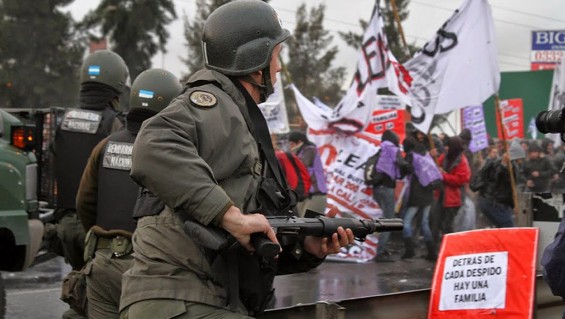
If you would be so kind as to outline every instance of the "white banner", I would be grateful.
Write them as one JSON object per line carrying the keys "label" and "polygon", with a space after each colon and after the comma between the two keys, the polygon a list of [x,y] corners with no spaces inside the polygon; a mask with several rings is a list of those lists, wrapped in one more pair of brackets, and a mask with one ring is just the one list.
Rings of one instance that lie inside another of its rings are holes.
{"label": "white banner", "polygon": [[285,102],[281,76],[277,72],[277,80],[274,86],[274,93],[268,97],[267,101],[258,105],[266,120],[271,134],[284,134],[290,132],[289,124]]}
{"label": "white banner", "polygon": [[465,0],[461,7],[457,10],[453,14],[415,56],[405,64],[412,78],[410,89],[412,122],[416,128],[423,132],[428,132],[434,114],[443,114],[470,105],[480,105],[488,98],[498,91],[500,83],[500,75],[497,60],[497,54],[493,21],[490,7],[487,0]]}
{"label": "white banner", "polygon": [[[301,113],[309,128],[308,136],[319,148],[327,175],[328,199],[328,207],[336,207],[342,212],[355,218],[376,218],[383,216],[372,196],[372,188],[365,186],[363,175],[364,164],[369,157],[377,152],[380,136],[375,133],[373,113],[378,107],[380,99],[377,94],[377,88],[387,87],[399,97],[394,104],[399,106],[409,101],[408,88],[411,79],[408,73],[397,61],[388,47],[380,13],[376,9],[364,35],[353,83],[341,101],[334,109],[318,101],[312,102],[302,95],[298,88],[292,85],[297,103]],[[374,257],[376,253],[376,236],[370,235],[365,242],[350,247],[339,256],[349,261],[364,262]]]}

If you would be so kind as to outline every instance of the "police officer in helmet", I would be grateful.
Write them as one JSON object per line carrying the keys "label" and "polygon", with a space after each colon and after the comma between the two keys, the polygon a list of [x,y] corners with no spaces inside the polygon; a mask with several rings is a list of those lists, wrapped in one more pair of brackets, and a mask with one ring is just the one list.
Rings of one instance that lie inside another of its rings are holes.
{"label": "police officer in helmet", "polygon": [[85,232],[77,216],[75,201],[80,179],[92,149],[104,138],[123,127],[122,123],[117,117],[117,109],[119,105],[119,96],[125,88],[128,77],[128,69],[122,58],[116,53],[106,50],[100,50],[88,55],[83,62],[80,72],[80,107],[67,109],[57,129],[52,149],[55,163],[55,173],[57,185],[57,208],[54,214],[58,222],[56,228],[57,236],[61,243],[65,260],[72,266],[73,270],[80,270],[84,265],[84,246]]}
{"label": "police officer in helmet", "polygon": [[[139,219],[133,236],[134,264],[123,276],[120,309],[122,318],[248,318],[261,312],[273,301],[273,275],[306,271],[319,265],[327,254],[338,252],[340,248],[353,242],[353,232],[341,228],[330,238],[305,237],[283,246],[278,258],[265,258],[251,253],[250,234],[263,233],[273,242],[279,242],[264,215],[287,214],[293,203],[276,160],[265,120],[256,106],[272,92],[272,81],[280,68],[278,57],[282,42],[289,37],[289,32],[282,28],[276,13],[268,4],[258,0],[238,0],[226,4],[213,11],[205,23],[202,37],[205,68],[195,73],[186,84],[185,91],[164,110],[144,123],[134,144],[131,177],[148,190],[138,199],[134,215]],[[192,220],[208,227],[222,228],[238,244],[229,249],[215,250],[182,229],[184,220]],[[266,200],[265,193],[274,194],[277,201],[274,206]]]}
{"label": "police officer in helmet", "polygon": [[88,232],[85,248],[88,264],[85,271],[87,276],[88,317],[102,319],[119,318],[119,305],[121,290],[121,276],[132,264],[132,249],[131,238],[136,225],[132,215],[138,192],[138,186],[129,176],[131,165],[131,152],[134,141],[143,121],[153,116],[163,109],[183,90],[177,77],[164,69],[150,69],[141,73],[133,82],[130,95],[130,110],[126,117],[126,129],[112,134],[100,142],[93,150],[81,179],[76,201],[78,214],[84,228]]}
{"label": "police officer in helmet", "polygon": [[122,128],[123,124],[116,118],[116,110],[119,105],[119,96],[124,88],[128,77],[128,69],[122,58],[115,53],[107,50],[99,50],[86,57],[81,67],[80,78],[80,108],[67,110],[57,130],[53,147],[55,162],[55,172],[57,184],[57,207],[56,216],[59,221],[57,232],[62,244],[66,261],[70,263],[74,270],[78,270],[84,265],[83,254],[84,232],[76,215],[75,198],[82,173],[91,151],[98,142],[110,134]]}

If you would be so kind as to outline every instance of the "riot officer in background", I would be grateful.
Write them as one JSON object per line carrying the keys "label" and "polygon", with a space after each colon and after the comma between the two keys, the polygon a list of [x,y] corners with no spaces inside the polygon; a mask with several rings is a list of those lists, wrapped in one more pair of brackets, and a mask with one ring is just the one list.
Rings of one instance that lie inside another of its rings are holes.
{"label": "riot officer in background", "polygon": [[85,270],[87,282],[88,312],[89,318],[102,319],[119,318],[119,304],[121,292],[121,276],[132,264],[132,248],[131,237],[136,225],[132,215],[138,192],[138,187],[129,175],[131,164],[131,153],[134,141],[143,121],[153,116],[166,107],[170,101],[182,91],[182,87],[176,76],[166,70],[158,69],[149,69],[140,74],[132,84],[130,99],[130,110],[126,117],[126,129],[112,134],[103,140],[94,148],[83,173],[78,192],[76,202],[78,216],[87,233],[85,252],[88,264]]}
{"label": "riot officer in background", "polygon": [[71,264],[74,271],[82,268],[84,264],[84,243],[85,233],[76,213],[76,194],[82,174],[92,149],[104,138],[123,127],[122,123],[116,117],[119,106],[119,97],[126,85],[128,78],[128,69],[122,58],[116,53],[106,50],[99,50],[86,57],[81,67],[80,76],[80,107],[76,109],[68,109],[65,113],[61,123],[57,129],[53,147],[55,162],[55,173],[57,184],[57,208],[55,215],[58,221],[57,230],[57,235],[60,239],[66,261]]}

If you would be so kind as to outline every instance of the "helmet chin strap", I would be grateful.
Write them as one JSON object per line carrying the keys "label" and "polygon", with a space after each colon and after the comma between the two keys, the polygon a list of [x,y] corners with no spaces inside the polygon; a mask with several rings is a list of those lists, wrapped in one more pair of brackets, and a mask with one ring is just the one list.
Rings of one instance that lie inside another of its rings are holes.
{"label": "helmet chin strap", "polygon": [[263,84],[258,83],[249,75],[242,76],[242,80],[249,83],[254,86],[259,90],[260,94],[260,98],[259,102],[261,103],[265,102],[270,95],[274,92],[274,88],[271,80],[270,73],[270,67],[269,65],[262,70],[262,80]]}

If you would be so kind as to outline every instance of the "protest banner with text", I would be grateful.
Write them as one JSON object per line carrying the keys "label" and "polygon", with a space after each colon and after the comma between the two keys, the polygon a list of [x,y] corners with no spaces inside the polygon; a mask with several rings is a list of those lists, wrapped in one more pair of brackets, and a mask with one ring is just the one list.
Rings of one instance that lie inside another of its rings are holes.
{"label": "protest banner with text", "polygon": [[503,228],[499,229],[485,229],[446,234],[443,239],[433,279],[428,318],[433,319],[454,319],[488,317],[511,319],[531,319],[533,314],[536,262],[536,254],[539,232],[538,228]]}

